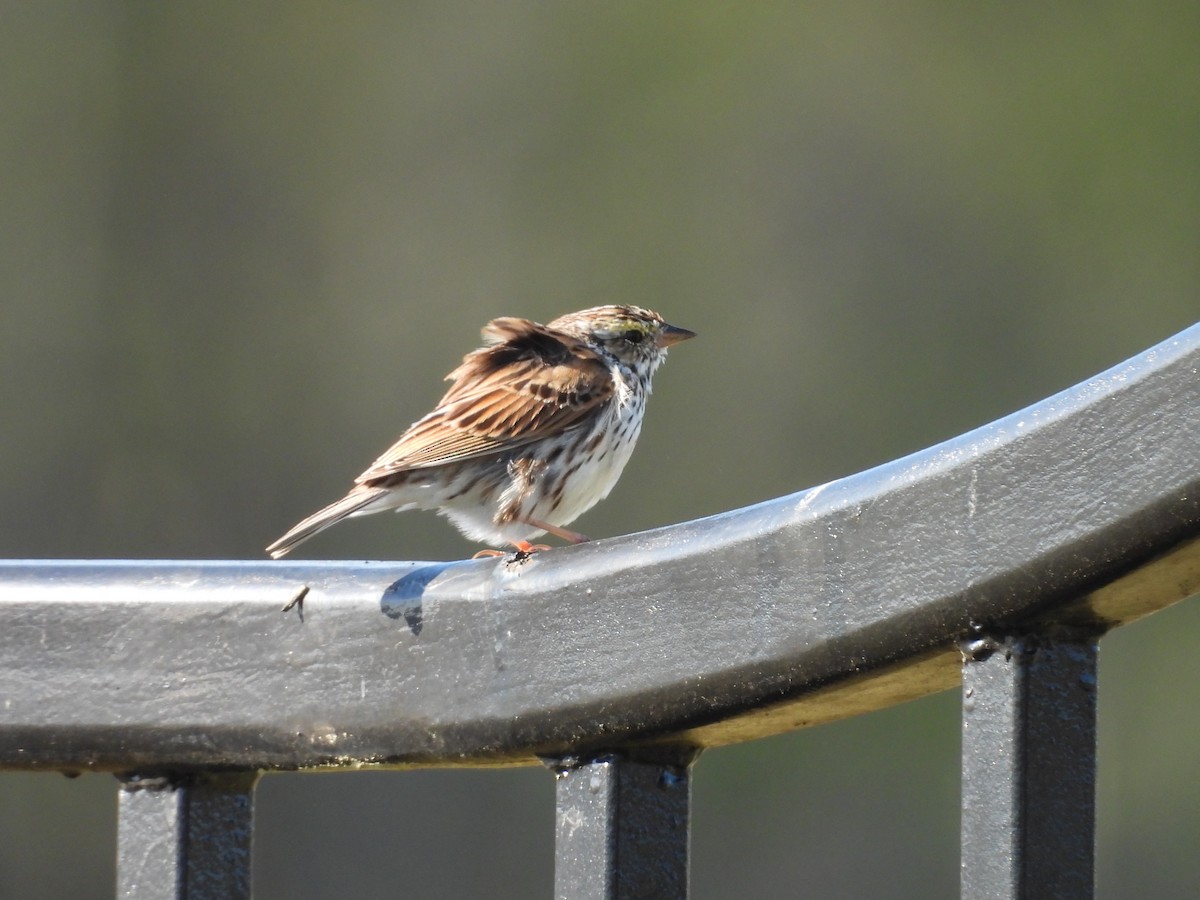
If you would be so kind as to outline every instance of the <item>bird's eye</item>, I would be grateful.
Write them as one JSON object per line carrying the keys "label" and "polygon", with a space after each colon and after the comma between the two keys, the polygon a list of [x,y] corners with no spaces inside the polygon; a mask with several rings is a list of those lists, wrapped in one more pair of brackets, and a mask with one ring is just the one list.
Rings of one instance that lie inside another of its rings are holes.
{"label": "bird's eye", "polygon": [[633,344],[639,344],[645,337],[645,333],[641,331],[631,329],[625,332],[623,336],[625,340]]}

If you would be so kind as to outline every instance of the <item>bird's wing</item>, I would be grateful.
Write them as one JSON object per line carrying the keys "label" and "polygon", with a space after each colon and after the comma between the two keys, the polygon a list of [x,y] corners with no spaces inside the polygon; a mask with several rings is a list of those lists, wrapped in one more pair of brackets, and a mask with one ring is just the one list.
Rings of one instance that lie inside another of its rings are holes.
{"label": "bird's wing", "polygon": [[370,483],[398,472],[464,460],[514,448],[575,427],[595,409],[610,400],[616,387],[604,361],[590,346],[572,336],[525,319],[503,318],[491,321],[483,331],[486,346],[467,355],[460,366],[446,377],[453,383],[435,410],[411,426],[372,466],[355,480],[358,484]]}

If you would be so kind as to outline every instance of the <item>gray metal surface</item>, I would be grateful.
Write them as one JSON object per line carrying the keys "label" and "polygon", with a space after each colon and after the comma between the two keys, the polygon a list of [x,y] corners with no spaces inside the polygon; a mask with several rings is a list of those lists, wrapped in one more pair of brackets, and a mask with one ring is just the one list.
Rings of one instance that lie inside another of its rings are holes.
{"label": "gray metal surface", "polygon": [[962,893],[963,900],[987,900],[1049,898],[1085,900],[1093,896],[1096,753],[1097,667],[1098,649],[1094,633],[1071,636],[1005,636],[974,639],[963,666]]}
{"label": "gray metal surface", "polygon": [[181,780],[164,777],[129,778],[122,782],[118,804],[117,896],[125,900],[249,900],[251,893],[251,849],[253,797],[256,773],[223,773]]}
{"label": "gray metal surface", "polygon": [[[597,752],[632,741],[691,741],[701,746],[748,739],[882,706],[958,684],[958,643],[977,622],[999,627],[1036,618],[1117,624],[1181,599],[1200,588],[1200,331],[1195,327],[1087,382],[983,428],[879,468],[771,502],[659,530],[541,553],[519,565],[497,559],[450,563],[190,562],[12,562],[0,564],[0,767],[138,771],[220,766],[255,768],[374,762],[414,765],[533,763],[540,757]],[[302,607],[279,611],[305,585],[309,590]]]}
{"label": "gray metal surface", "polygon": [[636,900],[643,897],[658,900],[684,900],[688,893],[688,856],[690,832],[690,765],[694,754],[686,747],[664,758],[640,761],[623,754],[609,754],[581,763],[576,762],[557,769],[555,895],[560,900]]}

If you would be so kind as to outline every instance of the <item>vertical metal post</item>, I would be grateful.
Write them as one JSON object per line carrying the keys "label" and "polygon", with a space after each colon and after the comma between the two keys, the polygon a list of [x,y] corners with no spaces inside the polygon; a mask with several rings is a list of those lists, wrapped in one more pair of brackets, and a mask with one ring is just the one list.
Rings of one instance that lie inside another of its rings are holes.
{"label": "vertical metal post", "polygon": [[1089,898],[1093,896],[1096,747],[1096,685],[1098,646],[1095,633],[1061,637],[1009,636],[971,641],[964,648],[962,760],[962,897],[966,900],[1010,898]]}
{"label": "vertical metal post", "polygon": [[199,775],[178,779],[166,777],[132,777],[122,780],[118,808],[117,897],[126,900],[249,900],[251,893],[251,854],[253,794],[258,772],[237,772]]}
{"label": "vertical metal post", "polygon": [[556,763],[557,791],[555,893],[558,900],[631,900],[645,897],[660,900],[685,900],[688,892],[688,849],[690,834],[690,766],[696,756],[693,748],[674,748],[653,761],[609,753],[584,762]]}

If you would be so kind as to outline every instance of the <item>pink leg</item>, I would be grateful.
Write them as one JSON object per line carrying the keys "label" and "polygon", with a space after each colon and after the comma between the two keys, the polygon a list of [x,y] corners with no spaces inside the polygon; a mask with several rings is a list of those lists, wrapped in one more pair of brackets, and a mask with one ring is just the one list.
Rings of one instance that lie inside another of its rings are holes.
{"label": "pink leg", "polygon": [[527,517],[520,520],[566,541],[573,544],[588,542],[590,538],[578,532],[552,525],[543,521]]}

